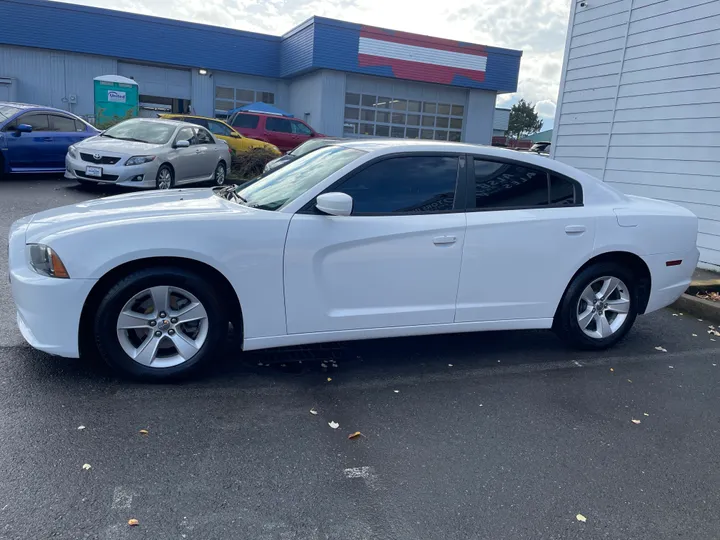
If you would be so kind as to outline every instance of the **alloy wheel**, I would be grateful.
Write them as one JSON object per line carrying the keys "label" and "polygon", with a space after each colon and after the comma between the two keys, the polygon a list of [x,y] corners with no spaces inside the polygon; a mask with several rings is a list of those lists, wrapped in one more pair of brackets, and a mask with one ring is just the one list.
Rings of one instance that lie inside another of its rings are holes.
{"label": "alloy wheel", "polygon": [[630,293],[624,282],[616,277],[604,276],[594,280],[585,288],[578,302],[577,309],[577,321],[580,328],[587,336],[596,339],[603,339],[613,335],[621,329],[628,317],[631,305]]}
{"label": "alloy wheel", "polygon": [[166,168],[164,168],[159,171],[157,182],[157,189],[170,189],[172,182],[172,176],[170,170]]}
{"label": "alloy wheel", "polygon": [[208,316],[205,308],[199,300],[189,292],[179,287],[155,286],[137,293],[125,304],[118,317],[116,327],[118,340],[125,353],[136,362],[145,366],[156,368],[167,368],[177,366],[190,360],[200,351],[208,335]]}
{"label": "alloy wheel", "polygon": [[226,176],[225,169],[222,164],[219,164],[216,169],[215,174],[215,181],[217,186],[223,185],[225,182]]}

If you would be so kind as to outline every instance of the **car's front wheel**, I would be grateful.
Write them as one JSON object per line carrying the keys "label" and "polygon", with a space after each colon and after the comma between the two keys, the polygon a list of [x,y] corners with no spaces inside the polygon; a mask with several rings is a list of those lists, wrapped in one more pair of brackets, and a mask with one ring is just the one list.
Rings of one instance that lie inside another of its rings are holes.
{"label": "car's front wheel", "polygon": [[98,307],[94,330],[96,342],[101,355],[111,366],[132,377],[150,380],[164,380],[188,375],[209,362],[220,352],[226,338],[228,327],[228,317],[215,289],[199,275],[179,268],[153,268],[134,272],[120,281],[107,292]]}
{"label": "car's front wheel", "polygon": [[174,187],[174,175],[173,171],[171,167],[167,165],[162,165],[159,169],[156,178],[156,189],[163,190],[170,189]]}
{"label": "car's front wheel", "polygon": [[556,315],[554,327],[559,336],[572,345],[580,348],[600,350],[613,346],[629,332],[637,316],[638,295],[637,279],[629,269],[617,263],[605,262],[592,265],[582,271],[573,279],[562,300]]}

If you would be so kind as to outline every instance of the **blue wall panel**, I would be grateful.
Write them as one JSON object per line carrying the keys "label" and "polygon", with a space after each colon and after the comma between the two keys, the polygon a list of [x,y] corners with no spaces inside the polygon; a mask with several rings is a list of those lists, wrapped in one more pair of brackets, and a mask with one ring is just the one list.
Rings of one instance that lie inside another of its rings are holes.
{"label": "blue wall panel", "polygon": [[281,47],[281,58],[280,73],[283,77],[293,74],[297,74],[305,72],[313,68],[314,33],[315,27],[311,20],[283,36]]}
{"label": "blue wall panel", "polygon": [[61,50],[182,66],[199,67],[273,77],[278,77],[280,69],[280,37],[230,30],[221,28],[74,5],[36,0],[0,0],[0,20],[2,24],[0,43],[48,49]]}

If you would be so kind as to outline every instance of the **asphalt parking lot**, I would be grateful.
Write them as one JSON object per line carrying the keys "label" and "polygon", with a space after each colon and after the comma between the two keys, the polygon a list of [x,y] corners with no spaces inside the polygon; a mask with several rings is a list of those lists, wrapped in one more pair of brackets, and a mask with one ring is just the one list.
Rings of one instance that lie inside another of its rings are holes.
{"label": "asphalt parking lot", "polygon": [[549,332],[491,333],[360,342],[243,355],[229,348],[203,380],[173,385],[141,385],[120,380],[96,361],[53,358],[26,347],[17,330],[6,276],[7,231],[12,220],[40,210],[108,194],[115,190],[84,191],[62,179],[9,179],[0,184],[0,408],[0,539],[169,539],[336,540],[665,539],[717,539],[720,535],[720,353],[706,322],[667,309],[640,319],[627,340],[607,354],[579,353],[567,349]]}

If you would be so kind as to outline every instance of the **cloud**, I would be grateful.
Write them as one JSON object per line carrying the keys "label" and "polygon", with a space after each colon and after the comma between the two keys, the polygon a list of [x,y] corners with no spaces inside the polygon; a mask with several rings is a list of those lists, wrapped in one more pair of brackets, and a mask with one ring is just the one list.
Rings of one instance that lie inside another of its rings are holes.
{"label": "cloud", "polygon": [[131,13],[146,14],[276,35],[281,35],[313,15],[342,19],[359,23],[495,46],[523,50],[518,94],[510,96],[499,96],[498,103],[514,102],[521,97],[534,103],[545,102],[544,110],[556,102],[569,13],[569,0],[446,0],[434,3],[419,3],[415,0],[283,0],[111,0],[69,0],[73,3],[120,10]]}

